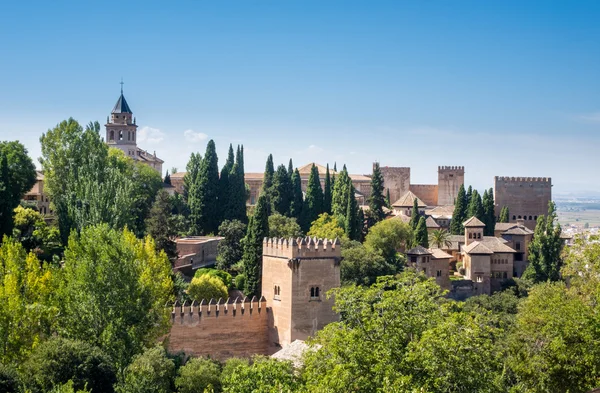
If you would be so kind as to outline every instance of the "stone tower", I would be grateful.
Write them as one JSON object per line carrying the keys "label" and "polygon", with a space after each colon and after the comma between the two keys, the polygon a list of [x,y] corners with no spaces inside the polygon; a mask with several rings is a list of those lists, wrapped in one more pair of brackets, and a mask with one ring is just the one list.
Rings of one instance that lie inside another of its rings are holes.
{"label": "stone tower", "polygon": [[403,196],[410,188],[410,167],[395,167],[381,166],[380,168],[384,181],[384,197],[389,189],[390,202],[393,203]]}
{"label": "stone tower", "polygon": [[440,166],[438,169],[438,200],[437,204],[441,206],[450,205],[454,205],[460,186],[464,184],[464,166]]}
{"label": "stone tower", "polygon": [[340,271],[341,249],[339,240],[318,239],[314,238],[282,239],[264,239],[263,247],[262,292],[267,302],[267,307],[272,310],[272,319],[269,323],[269,340],[271,346],[284,346],[298,339],[305,340],[329,323],[340,319],[332,310],[334,300],[326,298],[326,292],[333,288],[340,286]]}
{"label": "stone tower", "polygon": [[511,177],[495,176],[494,192],[496,215],[499,216],[501,209],[506,206],[509,210],[509,222],[516,222],[523,219],[525,225],[530,229],[535,229],[538,216],[547,214],[548,210],[548,204],[552,200],[551,189],[552,185],[551,178],[541,177]]}
{"label": "stone tower", "polygon": [[136,141],[137,126],[131,110],[123,94],[123,90],[121,86],[121,94],[111,113],[110,118],[107,118],[106,131],[106,142],[111,147],[118,148],[124,152],[126,156],[136,159],[137,146]]}

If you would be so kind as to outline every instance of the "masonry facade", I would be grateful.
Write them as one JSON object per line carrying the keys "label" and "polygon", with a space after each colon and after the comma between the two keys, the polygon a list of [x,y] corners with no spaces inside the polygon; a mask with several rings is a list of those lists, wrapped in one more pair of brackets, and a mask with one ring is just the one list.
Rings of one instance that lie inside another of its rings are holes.
{"label": "masonry facade", "polygon": [[551,178],[543,177],[512,177],[496,176],[494,180],[494,192],[496,215],[499,216],[500,212],[503,207],[508,207],[509,211],[510,221],[515,222],[522,219],[528,228],[533,229],[539,216],[546,215],[548,211],[548,204],[552,200],[551,189],[552,185]]}

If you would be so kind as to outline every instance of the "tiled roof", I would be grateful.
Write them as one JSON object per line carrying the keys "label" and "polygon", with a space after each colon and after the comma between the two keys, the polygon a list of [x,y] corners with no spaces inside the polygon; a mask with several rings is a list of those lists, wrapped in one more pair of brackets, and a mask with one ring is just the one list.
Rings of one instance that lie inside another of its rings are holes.
{"label": "tiled roof", "polygon": [[433,258],[438,259],[449,259],[453,257],[449,254],[440,249],[430,249],[430,250],[432,254]]}
{"label": "tiled roof", "polygon": [[147,152],[147,151],[138,147],[137,150],[138,154],[137,152],[136,158],[140,160],[151,162],[157,162],[162,164],[164,161],[156,156]]}
{"label": "tiled roof", "polygon": [[397,219],[405,223],[409,223],[412,217],[401,214],[399,215],[394,216],[390,219]]}
{"label": "tiled roof", "polygon": [[470,254],[482,254],[505,253],[515,253],[516,251],[510,247],[505,244],[506,240],[502,239],[492,236],[484,236],[481,241],[476,241],[468,245],[463,247],[463,252]]}
{"label": "tiled roof", "polygon": [[502,234],[513,235],[530,235],[534,233],[532,230],[523,226],[518,226],[514,227],[509,229],[509,230],[502,232]]}
{"label": "tiled roof", "polygon": [[478,219],[478,218],[474,216],[470,218],[463,223],[464,227],[485,227],[485,224]]}
{"label": "tiled roof", "polygon": [[119,98],[112,111],[113,115],[115,113],[129,113],[131,114],[132,112],[125,99],[124,94],[123,96],[122,92]]}
{"label": "tiled roof", "polygon": [[488,254],[490,255],[494,253],[494,252],[487,247],[481,242],[477,241],[474,242],[462,248],[465,253],[472,254]]}
{"label": "tiled roof", "polygon": [[418,207],[424,207],[428,206],[413,193],[410,191],[408,191],[400,198],[395,202],[391,205],[394,207],[412,207],[414,203],[414,199],[416,198],[417,199]]}
{"label": "tiled roof", "polygon": [[452,217],[454,210],[454,205],[448,205],[446,206],[437,206],[424,212],[428,215],[434,216],[432,217],[436,218],[441,218],[442,216],[446,216],[450,218]]}
{"label": "tiled roof", "polygon": [[516,226],[518,225],[515,223],[503,223],[497,222],[495,225],[495,231],[501,231],[503,232]]}
{"label": "tiled roof", "polygon": [[406,252],[407,255],[431,255],[432,253],[431,251],[427,249],[422,246],[419,245],[407,251]]}
{"label": "tiled roof", "polygon": [[426,220],[426,227],[429,228],[440,228],[440,226],[432,217],[428,217]]}

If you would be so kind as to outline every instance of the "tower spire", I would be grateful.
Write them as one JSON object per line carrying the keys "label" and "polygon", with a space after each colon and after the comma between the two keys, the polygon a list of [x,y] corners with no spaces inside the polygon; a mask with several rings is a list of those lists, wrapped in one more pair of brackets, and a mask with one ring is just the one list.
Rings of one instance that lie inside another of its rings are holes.
{"label": "tower spire", "polygon": [[124,84],[122,76],[121,79],[121,83],[120,81],[121,89],[121,96],[123,93],[123,86]]}

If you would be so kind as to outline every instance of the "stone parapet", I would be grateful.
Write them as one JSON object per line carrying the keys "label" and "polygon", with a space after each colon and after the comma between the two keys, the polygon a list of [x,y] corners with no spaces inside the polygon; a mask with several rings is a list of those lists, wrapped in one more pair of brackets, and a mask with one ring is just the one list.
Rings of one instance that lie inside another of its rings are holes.
{"label": "stone parapet", "polygon": [[341,244],[338,238],[334,239],[335,240],[306,237],[304,238],[265,238],[263,242],[263,256],[268,256],[288,259],[301,258],[341,258]]}

